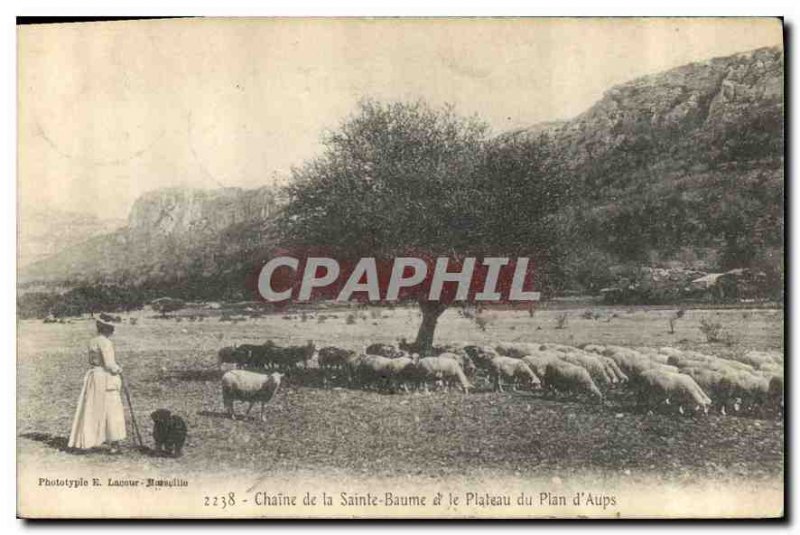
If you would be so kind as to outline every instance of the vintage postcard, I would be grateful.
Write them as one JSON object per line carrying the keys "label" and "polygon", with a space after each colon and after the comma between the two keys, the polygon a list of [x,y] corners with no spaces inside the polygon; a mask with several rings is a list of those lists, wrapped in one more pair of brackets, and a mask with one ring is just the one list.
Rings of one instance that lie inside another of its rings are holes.
{"label": "vintage postcard", "polygon": [[779,518],[785,514],[784,329],[784,61],[782,20],[775,18],[551,18],[197,19],[24,24],[18,26],[17,512],[22,518],[621,518]]}

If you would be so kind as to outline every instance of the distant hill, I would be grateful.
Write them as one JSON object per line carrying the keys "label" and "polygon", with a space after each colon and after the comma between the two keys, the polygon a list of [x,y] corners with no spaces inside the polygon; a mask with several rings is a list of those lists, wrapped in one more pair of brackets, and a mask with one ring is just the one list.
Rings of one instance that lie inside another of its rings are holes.
{"label": "distant hill", "polygon": [[[126,226],[111,233],[93,237],[25,268],[20,275],[20,283],[41,282],[80,284],[100,282],[110,284],[159,287],[188,294],[214,295],[225,294],[226,279],[231,278],[240,286],[243,274],[253,269],[252,256],[262,251],[260,247],[269,240],[271,219],[279,206],[275,194],[268,188],[249,190],[234,188],[207,190],[174,188],[154,191],[141,196],[133,205]],[[235,293],[231,297],[241,297]]]}
{"label": "distant hill", "polygon": [[[782,278],[783,246],[783,55],[779,48],[767,48],[684,66],[613,87],[592,107],[572,120],[538,125],[497,136],[496,143],[516,144],[536,156],[545,172],[554,173],[570,184],[572,201],[559,210],[561,241],[566,244],[561,286],[566,289],[595,290],[607,283],[615,264],[696,263],[710,269],[754,266],[769,270],[772,277]],[[92,237],[21,269],[19,281],[104,282],[159,286],[186,297],[243,298],[242,281],[272,241],[271,221],[281,204],[275,192],[266,187],[254,190],[230,189],[213,190],[168,189],[145,194],[134,204],[126,226],[110,233]]]}
{"label": "distant hill", "polygon": [[35,208],[20,208],[20,215],[24,220],[25,224],[19,227],[19,251],[18,262],[21,267],[27,266],[55,254],[68,247],[78,244],[96,236],[107,234],[125,225],[125,220],[103,220],[91,215],[57,210],[47,210]]}

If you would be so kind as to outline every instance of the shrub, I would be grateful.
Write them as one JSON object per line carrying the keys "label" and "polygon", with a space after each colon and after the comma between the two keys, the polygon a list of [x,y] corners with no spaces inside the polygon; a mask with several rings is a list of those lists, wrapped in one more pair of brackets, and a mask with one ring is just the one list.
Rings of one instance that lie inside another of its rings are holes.
{"label": "shrub", "polygon": [[568,314],[565,312],[556,317],[556,329],[563,329],[566,327],[568,318]]}
{"label": "shrub", "polygon": [[700,331],[705,335],[707,342],[711,343],[716,342],[721,342],[723,339],[723,327],[721,323],[707,320],[705,318],[700,320]]}

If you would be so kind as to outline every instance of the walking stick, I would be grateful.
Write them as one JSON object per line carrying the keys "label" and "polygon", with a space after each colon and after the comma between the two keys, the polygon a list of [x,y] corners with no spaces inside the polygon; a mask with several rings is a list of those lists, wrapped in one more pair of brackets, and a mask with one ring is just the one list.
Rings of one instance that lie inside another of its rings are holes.
{"label": "walking stick", "polygon": [[139,429],[135,416],[134,411],[132,406],[130,394],[124,379],[120,373],[120,377],[124,394],[127,401],[131,418],[132,425],[136,439],[140,448],[144,447],[142,439],[140,434]]}

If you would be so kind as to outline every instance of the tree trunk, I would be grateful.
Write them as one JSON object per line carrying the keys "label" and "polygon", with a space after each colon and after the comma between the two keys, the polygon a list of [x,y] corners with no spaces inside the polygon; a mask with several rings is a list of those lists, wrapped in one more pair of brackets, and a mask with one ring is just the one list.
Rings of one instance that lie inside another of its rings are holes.
{"label": "tree trunk", "polygon": [[417,351],[421,354],[428,352],[431,348],[433,344],[434,333],[437,325],[438,319],[448,306],[438,302],[420,302],[420,307],[423,316],[422,320],[415,343]]}

